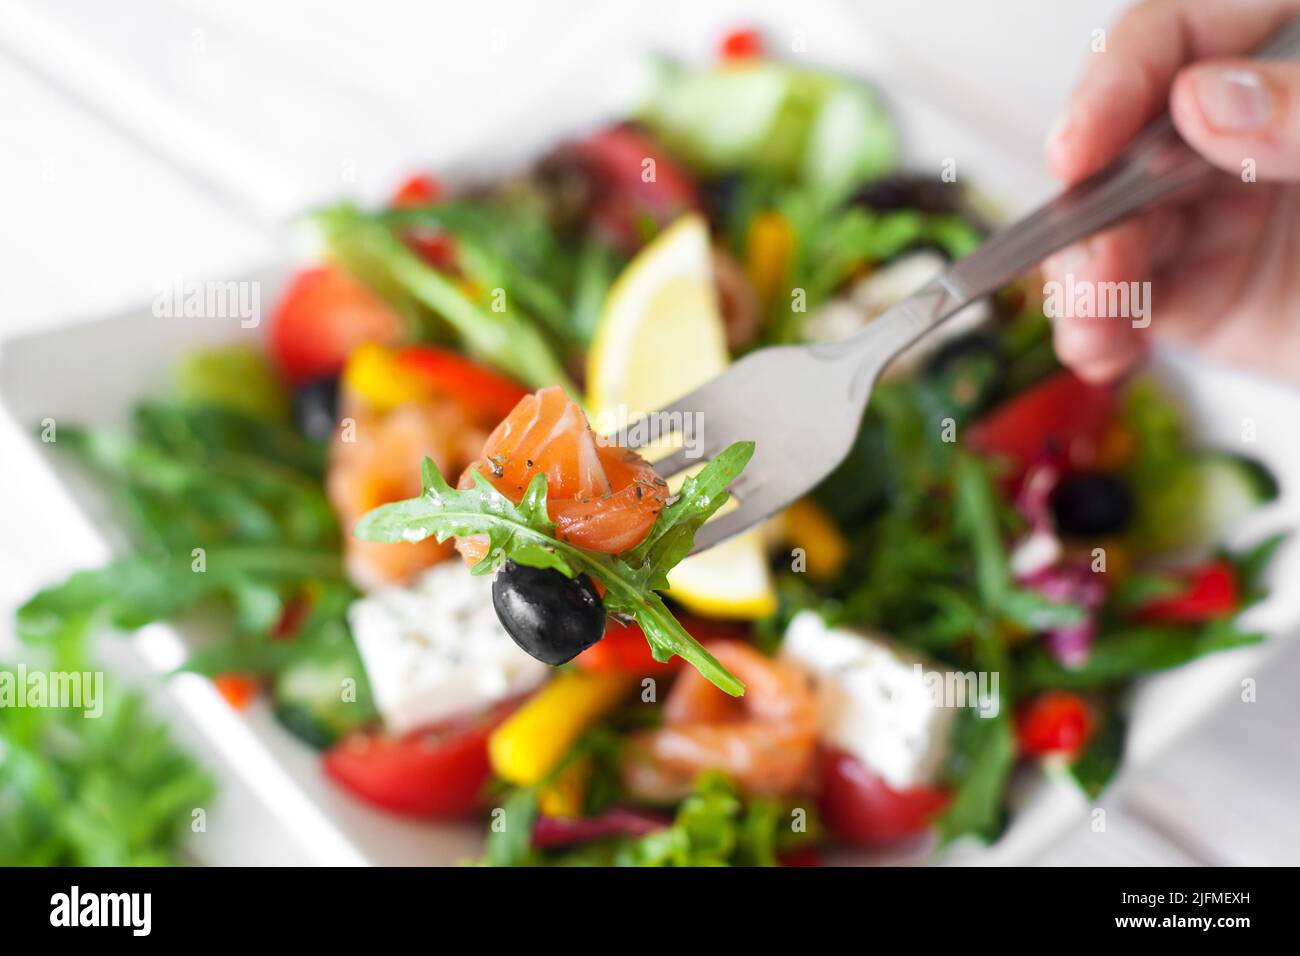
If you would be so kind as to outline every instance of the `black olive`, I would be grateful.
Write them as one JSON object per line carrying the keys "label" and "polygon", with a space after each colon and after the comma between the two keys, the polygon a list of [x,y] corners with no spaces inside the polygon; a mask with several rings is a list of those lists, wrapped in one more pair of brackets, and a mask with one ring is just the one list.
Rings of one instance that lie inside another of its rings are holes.
{"label": "black olive", "polygon": [[308,438],[317,441],[327,441],[332,435],[337,421],[338,381],[333,376],[310,381],[296,390],[293,396],[293,416],[299,429]]}
{"label": "black olive", "polygon": [[493,605],[499,619],[513,640],[532,657],[552,665],[563,664],[601,639],[605,631],[605,610],[591,580],[584,574],[570,579],[555,569],[531,567],[508,561],[498,573],[493,583]]}
{"label": "black olive", "polygon": [[1058,532],[1066,536],[1093,537],[1119,533],[1129,525],[1134,513],[1134,497],[1131,489],[1124,479],[1113,474],[1097,473],[1083,473],[1065,479],[1053,490],[1050,503]]}
{"label": "black olive", "polygon": [[988,332],[976,331],[946,342],[926,360],[924,372],[938,406],[935,410],[943,414],[952,414],[960,421],[966,421],[989,405],[997,393],[1005,376],[1007,362],[1004,349],[998,337]]}
{"label": "black olive", "polygon": [[864,185],[852,198],[852,202],[866,205],[878,211],[917,210],[925,213],[952,214],[960,212],[963,204],[962,187],[956,183],[943,181],[936,176],[923,176],[900,174],[879,179]]}

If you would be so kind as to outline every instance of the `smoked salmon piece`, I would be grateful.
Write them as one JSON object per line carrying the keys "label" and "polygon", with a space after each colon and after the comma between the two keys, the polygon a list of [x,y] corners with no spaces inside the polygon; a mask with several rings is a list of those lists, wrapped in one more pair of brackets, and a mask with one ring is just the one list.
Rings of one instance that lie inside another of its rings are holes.
{"label": "smoked salmon piece", "polygon": [[[518,503],[536,474],[546,475],[548,512],[556,527],[556,538],[585,549],[614,555],[639,545],[654,524],[670,495],[666,484],[643,459],[631,450],[597,440],[581,408],[558,387],[549,387],[523,398],[489,436],[478,458],[461,474],[459,488],[473,487],[473,472],[480,472],[500,493]],[[473,564],[485,554],[485,541],[477,537],[458,539],[457,549]]]}
{"label": "smoked salmon piece", "polygon": [[360,540],[350,530],[365,513],[382,504],[419,496],[421,492],[421,461],[429,456],[441,471],[453,473],[474,456],[484,439],[487,430],[473,422],[457,402],[444,398],[407,403],[387,412],[375,411],[359,400],[345,396],[344,420],[353,422],[350,429],[338,428],[332,441],[326,480],[326,492],[343,528],[345,566],[350,579],[363,590],[390,583],[400,583],[452,554],[451,543],[440,544],[433,537],[420,542],[383,543]]}

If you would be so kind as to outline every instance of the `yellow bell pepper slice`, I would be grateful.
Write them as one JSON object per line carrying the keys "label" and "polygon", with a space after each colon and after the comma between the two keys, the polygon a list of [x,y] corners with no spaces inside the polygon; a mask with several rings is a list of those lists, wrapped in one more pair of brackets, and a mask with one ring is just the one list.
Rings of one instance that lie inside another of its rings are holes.
{"label": "yellow bell pepper slice", "polygon": [[573,670],[561,673],[518,710],[490,735],[488,742],[489,759],[494,772],[504,780],[522,786],[531,786],[540,782],[562,760],[585,730],[620,701],[631,685],[633,678],[626,674],[594,673]]}
{"label": "yellow bell pepper slice", "polygon": [[547,783],[540,786],[538,790],[539,809],[545,816],[571,818],[582,816],[588,783],[592,770],[592,760],[590,755],[584,755],[567,764]]}
{"label": "yellow bell pepper slice", "polygon": [[422,378],[398,363],[393,350],[377,343],[367,343],[354,348],[342,373],[342,384],[346,391],[358,397],[376,411],[388,411],[408,402],[421,401],[428,397],[428,389]]}
{"label": "yellow bell pepper slice", "polygon": [[811,498],[803,498],[794,503],[785,511],[785,526],[787,540],[804,550],[807,574],[815,580],[822,581],[831,579],[840,571],[847,559],[849,550],[847,541],[830,515]]}
{"label": "yellow bell pepper slice", "polygon": [[794,254],[795,236],[793,228],[789,221],[779,213],[768,211],[755,214],[748,225],[745,247],[745,270],[759,299],[764,305],[770,303],[779,292],[787,277]]}

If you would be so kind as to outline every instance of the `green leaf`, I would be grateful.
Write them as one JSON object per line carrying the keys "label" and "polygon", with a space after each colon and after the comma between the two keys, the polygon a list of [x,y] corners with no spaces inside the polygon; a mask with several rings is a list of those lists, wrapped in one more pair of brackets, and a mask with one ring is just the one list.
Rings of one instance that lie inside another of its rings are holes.
{"label": "green leaf", "polygon": [[[660,597],[647,587],[645,567],[635,569],[618,558],[585,550],[554,537],[554,525],[547,516],[545,476],[536,474],[519,505],[514,504],[477,473],[473,489],[452,489],[428,458],[422,469],[423,492],[419,497],[380,506],[361,518],[354,532],[360,539],[390,542],[423,540],[431,536],[442,542],[453,536],[485,535],[490,549],[474,570],[496,570],[508,560],[555,568],[570,576],[585,574],[605,587],[604,605],[608,612],[632,617],[642,627],[656,659],[663,661],[679,655],[724,692],[739,697],[745,686],[677,622]],[[669,528],[689,527],[695,516],[708,508],[701,495],[692,508],[682,507]],[[734,455],[719,467],[722,474],[735,465]]]}
{"label": "green leaf", "polygon": [[1004,650],[986,628],[977,633],[975,642],[976,664],[982,670],[999,674],[999,700],[996,716],[983,716],[978,704],[966,708],[959,717],[948,762],[947,777],[956,783],[952,801],[936,822],[942,840],[946,843],[967,834],[991,841],[1000,833],[1005,819],[1004,798],[1008,781],[1015,762],[1015,746],[1011,723],[1012,693]]}
{"label": "green leaf", "polygon": [[539,811],[537,793],[532,789],[519,789],[509,795],[495,820],[488,837],[486,863],[495,867],[527,866],[537,862],[537,855],[532,848],[532,834]]}
{"label": "green leaf", "polygon": [[1047,649],[1040,646],[1031,647],[1020,662],[1018,682],[1024,693],[1048,689],[1082,689],[1099,687],[1182,665],[1204,655],[1257,643],[1263,635],[1240,631],[1231,620],[1210,622],[1199,627],[1177,626],[1133,626],[1103,634],[1094,642],[1086,662],[1076,667],[1066,666],[1055,659]]}
{"label": "green leaf", "polygon": [[1091,799],[1097,798],[1112,779],[1123,761],[1127,723],[1118,705],[1112,701],[1103,705],[1098,729],[1086,748],[1071,765],[1070,772],[1078,784]]}
{"label": "green leaf", "polygon": [[693,547],[695,534],[728,500],[727,488],[740,474],[752,456],[754,449],[754,442],[736,442],[716,456],[697,474],[687,478],[672,503],[665,507],[645,539],[623,557],[628,564],[639,569],[649,588],[664,589],[668,588],[667,572],[687,556]]}

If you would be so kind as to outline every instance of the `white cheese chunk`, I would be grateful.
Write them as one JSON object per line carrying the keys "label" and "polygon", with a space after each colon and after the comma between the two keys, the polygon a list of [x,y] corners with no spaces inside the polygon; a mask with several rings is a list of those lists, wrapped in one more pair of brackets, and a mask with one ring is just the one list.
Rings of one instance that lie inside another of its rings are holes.
{"label": "white cheese chunk", "polygon": [[371,684],[378,709],[388,730],[398,734],[461,714],[472,713],[535,687],[546,679],[551,669],[519,648],[504,630],[492,608],[491,576],[474,576],[462,561],[454,559],[442,562],[418,576],[408,586],[379,588],[352,604],[347,615]]}
{"label": "white cheese chunk", "polygon": [[823,718],[822,738],[828,743],[853,755],[897,791],[933,784],[946,754],[957,708],[945,706],[941,696],[933,694],[921,674],[932,669],[923,657],[904,651],[879,638],[826,626],[818,614],[804,610],[792,620],[783,640],[780,657],[807,672],[815,681]]}
{"label": "white cheese chunk", "polygon": [[[908,254],[869,273],[853,285],[847,295],[830,301],[809,318],[808,333],[812,340],[822,342],[839,341],[852,335],[942,272],[946,264],[945,258],[933,250],[923,249]],[[981,299],[965,307],[899,355],[886,369],[884,378],[894,378],[915,372],[927,357],[945,342],[974,330],[990,320],[994,312],[989,299]]]}

